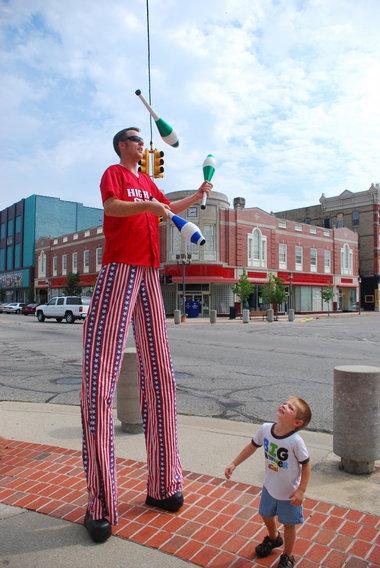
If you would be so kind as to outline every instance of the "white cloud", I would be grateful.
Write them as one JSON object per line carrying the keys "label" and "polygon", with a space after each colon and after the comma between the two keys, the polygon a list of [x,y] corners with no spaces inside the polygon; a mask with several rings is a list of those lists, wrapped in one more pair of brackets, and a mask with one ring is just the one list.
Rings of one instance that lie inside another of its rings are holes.
{"label": "white cloud", "polygon": [[[246,198],[248,205],[257,205],[266,210],[292,208],[315,201],[322,192],[329,196],[344,189],[361,190],[378,179],[377,139],[380,126],[378,91],[380,49],[378,41],[380,6],[377,0],[280,0],[218,0],[186,2],[150,0],[152,87],[153,107],[179,132],[180,148],[164,147],[154,129],[154,143],[165,150],[166,177],[160,184],[165,190],[195,188],[201,182],[201,164],[209,151],[217,155],[215,189],[227,194],[231,202],[237,194]],[[42,193],[99,205],[98,184],[102,170],[116,159],[112,149],[112,135],[126,125],[141,124],[149,139],[149,117],[133,91],[140,87],[148,98],[145,2],[140,0],[82,1],[35,0],[31,3],[18,0],[2,2],[0,28],[2,80],[0,91],[0,117],[3,127],[1,162],[3,183],[0,189],[0,209],[31,193]]]}

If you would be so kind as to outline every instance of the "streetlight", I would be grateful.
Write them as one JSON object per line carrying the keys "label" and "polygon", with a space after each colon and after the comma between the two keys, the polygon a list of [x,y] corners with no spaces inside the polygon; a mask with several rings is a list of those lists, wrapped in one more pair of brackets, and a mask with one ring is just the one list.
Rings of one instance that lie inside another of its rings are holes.
{"label": "streetlight", "polygon": [[361,315],[361,278],[359,275],[358,280],[358,315]]}
{"label": "streetlight", "polygon": [[185,304],[186,300],[185,295],[185,277],[186,265],[190,265],[191,263],[191,253],[181,253],[176,255],[177,266],[182,266],[182,317],[185,318],[186,316],[186,308]]}
{"label": "streetlight", "polygon": [[292,277],[293,275],[291,271],[289,274],[289,296],[288,305],[288,309],[291,309],[292,305]]}

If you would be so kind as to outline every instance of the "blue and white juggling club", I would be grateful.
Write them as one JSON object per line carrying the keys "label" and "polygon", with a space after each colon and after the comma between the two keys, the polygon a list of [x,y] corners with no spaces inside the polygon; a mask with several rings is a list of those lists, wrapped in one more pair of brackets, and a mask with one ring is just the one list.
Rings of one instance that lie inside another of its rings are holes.
{"label": "blue and white juggling club", "polygon": [[[174,213],[168,209],[166,212],[171,220],[175,225],[180,232],[183,239],[192,242],[192,243],[200,246],[204,245],[206,241],[205,238],[198,227],[193,223],[185,219]],[[151,201],[158,202],[155,198],[151,198]]]}
{"label": "blue and white juggling club", "polygon": [[188,240],[195,244],[200,246],[204,245],[206,241],[199,228],[193,223],[175,214],[168,210],[167,212],[172,221],[176,226],[180,232],[182,237],[186,240]]}

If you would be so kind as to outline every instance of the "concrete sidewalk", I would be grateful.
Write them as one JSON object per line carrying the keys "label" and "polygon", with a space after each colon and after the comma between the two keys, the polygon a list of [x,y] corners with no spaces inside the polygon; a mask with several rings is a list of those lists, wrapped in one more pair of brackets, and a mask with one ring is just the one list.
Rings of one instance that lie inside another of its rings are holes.
{"label": "concrete sidewalk", "polygon": [[[112,538],[100,547],[90,542],[84,529],[76,524],[0,503],[0,565],[16,567],[37,567],[53,563],[58,567],[77,567],[100,566],[111,563],[113,567],[136,566],[182,567],[195,565],[174,556],[118,538]],[[380,500],[379,489],[380,465],[377,461],[377,471],[371,476],[351,476],[338,469],[339,458],[332,453],[332,435],[304,431],[303,436],[312,456],[313,474],[307,494],[310,500],[321,501],[373,515],[373,529],[379,528]],[[258,426],[246,423],[189,416],[179,416],[179,434],[183,469],[192,472],[198,472],[202,477],[223,478],[224,468],[248,441]],[[11,440],[19,440],[74,450],[81,450],[81,436],[79,407],[73,406],[11,402],[0,402],[1,436]],[[139,462],[144,462],[146,458],[143,434],[133,435],[122,433],[119,422],[115,419],[117,455]],[[235,471],[233,480],[241,484],[261,485],[263,476],[263,457],[259,452]],[[356,565],[351,562],[349,566],[356,568],[378,566],[378,549],[375,545],[375,539],[367,537],[368,559],[357,559]],[[209,566],[233,566],[227,562],[214,563]],[[334,566],[330,564],[311,563],[307,566]],[[249,560],[244,565],[250,566],[263,565]],[[196,474],[190,474],[189,479],[196,479]],[[344,566],[343,560],[335,566]],[[1,466],[7,461],[6,455]]]}

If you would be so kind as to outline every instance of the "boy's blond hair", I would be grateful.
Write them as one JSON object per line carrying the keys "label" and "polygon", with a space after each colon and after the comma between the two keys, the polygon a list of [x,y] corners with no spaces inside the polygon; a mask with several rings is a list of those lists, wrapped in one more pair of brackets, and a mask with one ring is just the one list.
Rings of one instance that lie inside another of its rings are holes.
{"label": "boy's blond hair", "polygon": [[294,396],[293,395],[290,399],[295,405],[297,408],[297,419],[303,421],[303,424],[296,429],[299,430],[306,427],[309,423],[311,419],[312,415],[311,409],[307,402],[301,398]]}

